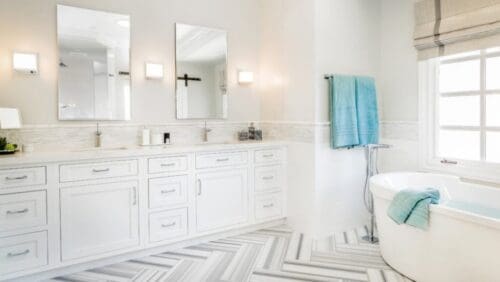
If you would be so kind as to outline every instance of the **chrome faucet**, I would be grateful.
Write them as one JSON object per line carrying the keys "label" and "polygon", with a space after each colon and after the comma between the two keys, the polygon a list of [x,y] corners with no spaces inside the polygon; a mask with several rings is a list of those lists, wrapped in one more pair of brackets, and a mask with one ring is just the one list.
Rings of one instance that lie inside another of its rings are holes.
{"label": "chrome faucet", "polygon": [[203,131],[203,142],[208,142],[208,133],[212,131],[212,129],[207,128],[207,123],[205,120]]}
{"label": "chrome faucet", "polygon": [[101,137],[102,133],[99,128],[99,124],[98,122],[96,126],[95,137],[95,146],[96,148],[101,147],[102,143],[101,141]]}

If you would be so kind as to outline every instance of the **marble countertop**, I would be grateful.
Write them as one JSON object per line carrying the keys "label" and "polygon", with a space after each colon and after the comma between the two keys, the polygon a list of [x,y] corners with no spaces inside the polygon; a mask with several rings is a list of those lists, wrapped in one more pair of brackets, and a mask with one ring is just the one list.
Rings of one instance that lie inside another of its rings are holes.
{"label": "marble countertop", "polygon": [[244,142],[234,142],[206,143],[183,145],[178,144],[155,146],[125,146],[94,148],[83,148],[71,150],[60,150],[25,153],[20,152],[10,155],[4,155],[0,156],[0,166],[19,165],[25,164],[48,163],[88,160],[119,158],[138,157],[186,153],[199,152],[205,152],[225,150],[237,150],[263,147],[282,146],[286,146],[286,142],[276,141],[246,141]]}

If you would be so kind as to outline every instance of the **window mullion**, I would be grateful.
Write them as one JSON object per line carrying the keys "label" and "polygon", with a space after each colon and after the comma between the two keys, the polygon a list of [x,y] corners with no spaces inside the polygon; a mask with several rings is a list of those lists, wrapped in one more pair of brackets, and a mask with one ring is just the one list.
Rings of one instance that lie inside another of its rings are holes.
{"label": "window mullion", "polygon": [[433,97],[432,101],[433,105],[433,121],[432,119],[433,125],[433,133],[434,138],[433,149],[433,156],[436,157],[439,155],[440,135],[440,123],[439,119],[441,108],[440,110],[439,104],[441,97],[439,89],[440,63],[436,62],[433,65],[433,69],[434,71],[432,79],[432,93]]}
{"label": "window mullion", "polygon": [[486,51],[482,49],[481,53],[480,66],[480,160],[485,161],[486,159],[486,55]]}

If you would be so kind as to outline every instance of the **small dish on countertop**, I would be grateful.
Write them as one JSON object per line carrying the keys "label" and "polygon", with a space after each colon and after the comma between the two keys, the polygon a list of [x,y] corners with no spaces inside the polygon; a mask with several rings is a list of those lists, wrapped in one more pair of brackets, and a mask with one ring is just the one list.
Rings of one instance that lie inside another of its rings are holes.
{"label": "small dish on countertop", "polygon": [[15,150],[0,150],[0,155],[4,155],[13,154],[17,151],[19,150],[17,149],[13,149]]}

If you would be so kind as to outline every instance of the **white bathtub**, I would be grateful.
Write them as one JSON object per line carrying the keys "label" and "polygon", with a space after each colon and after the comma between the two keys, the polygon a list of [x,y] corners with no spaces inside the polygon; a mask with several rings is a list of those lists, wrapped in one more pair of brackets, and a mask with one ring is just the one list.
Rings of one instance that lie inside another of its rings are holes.
{"label": "white bathtub", "polygon": [[[418,282],[428,282],[432,281],[441,282],[495,282],[500,281],[500,189],[461,181],[456,177],[423,173],[391,173],[374,176],[370,181],[371,189],[374,195],[375,212],[380,240],[381,253],[386,262],[401,273]],[[433,187],[439,189],[441,194],[441,204],[431,206],[429,229],[425,231],[406,225],[397,225],[387,215],[387,209],[395,193],[402,188]]]}

